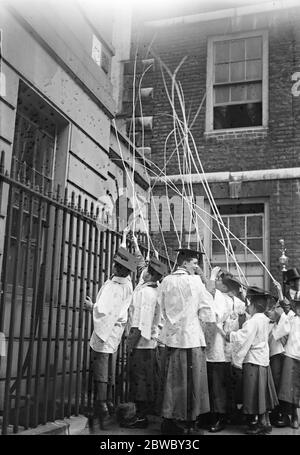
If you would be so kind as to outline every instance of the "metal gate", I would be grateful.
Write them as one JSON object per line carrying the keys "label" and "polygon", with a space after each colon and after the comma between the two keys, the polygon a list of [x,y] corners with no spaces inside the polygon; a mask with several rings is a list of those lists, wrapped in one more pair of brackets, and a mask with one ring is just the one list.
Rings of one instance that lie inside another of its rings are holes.
{"label": "metal gate", "polygon": [[[2,415],[2,434],[12,433],[72,415],[85,414],[93,405],[92,362],[90,355],[89,340],[92,329],[91,314],[84,309],[84,300],[88,294],[94,302],[99,288],[110,275],[113,258],[121,239],[120,234],[108,230],[99,232],[96,222],[98,212],[94,210],[94,205],[78,196],[75,206],[75,193],[69,198],[67,191],[61,194],[59,188],[54,194],[41,187],[37,187],[26,181],[22,172],[8,174],[3,167],[4,157],[2,152],[0,167],[0,186],[9,185],[9,194],[1,282],[0,332],[4,332],[7,343],[7,357],[0,357],[0,411]],[[128,391],[124,338],[118,352],[115,394],[116,403],[126,400]],[[146,253],[146,247],[141,246],[142,253]]]}

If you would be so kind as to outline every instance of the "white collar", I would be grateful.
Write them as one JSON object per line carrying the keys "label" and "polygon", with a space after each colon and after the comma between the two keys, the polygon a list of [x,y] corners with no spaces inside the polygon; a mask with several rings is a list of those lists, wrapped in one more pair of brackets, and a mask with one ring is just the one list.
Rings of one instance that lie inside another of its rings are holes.
{"label": "white collar", "polygon": [[190,275],[188,271],[185,269],[181,267],[178,267],[176,271],[172,273],[174,274],[172,275],[179,274],[183,274]]}

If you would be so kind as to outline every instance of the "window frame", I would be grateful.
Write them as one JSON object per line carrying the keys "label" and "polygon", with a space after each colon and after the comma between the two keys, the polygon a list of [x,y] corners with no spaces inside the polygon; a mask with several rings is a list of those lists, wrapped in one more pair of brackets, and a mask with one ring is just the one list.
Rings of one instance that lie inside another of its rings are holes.
{"label": "window frame", "polygon": [[[231,206],[247,204],[264,204],[263,240],[263,256],[258,255],[267,268],[270,269],[270,215],[269,200],[265,198],[248,197],[250,198],[242,198],[237,201],[234,201],[228,198],[215,200],[217,206]],[[209,252],[209,258],[211,263],[214,263],[214,259],[220,263],[220,257],[214,257],[212,254],[212,234],[210,229],[212,229],[212,218],[207,215],[206,221],[210,228],[204,228],[204,246],[206,251]],[[270,276],[264,268],[263,273],[264,285],[267,290],[270,288]],[[213,215],[209,202],[205,199],[205,209],[209,214]],[[253,260],[247,261],[245,262],[254,264],[256,261],[253,256]],[[243,261],[239,260],[237,261],[243,264]],[[207,265],[205,271],[208,273]],[[263,213],[261,212],[257,212],[256,214]]]}
{"label": "window frame", "polygon": [[[268,63],[269,59],[268,54],[268,30],[256,30],[258,31],[253,31],[208,37],[207,48],[207,62],[206,95],[206,110],[205,133],[216,133],[237,132],[251,130],[259,130],[267,128],[268,124]],[[237,39],[250,38],[252,37],[262,37],[262,125],[256,126],[218,129],[214,129],[214,51],[214,43],[221,41],[228,41]]]}

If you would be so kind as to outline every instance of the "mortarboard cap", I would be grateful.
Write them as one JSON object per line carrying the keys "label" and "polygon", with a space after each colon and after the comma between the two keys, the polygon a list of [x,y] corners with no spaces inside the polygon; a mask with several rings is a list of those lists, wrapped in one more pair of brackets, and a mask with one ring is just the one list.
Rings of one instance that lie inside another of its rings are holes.
{"label": "mortarboard cap", "polygon": [[164,264],[155,257],[152,257],[150,260],[149,265],[153,270],[163,276],[167,274],[168,273],[168,269],[166,264]]}
{"label": "mortarboard cap", "polygon": [[184,255],[188,257],[197,257],[201,255],[204,255],[204,252],[200,250],[196,250],[189,248],[179,248],[174,251],[176,251],[180,254]]}
{"label": "mortarboard cap", "polygon": [[135,272],[137,267],[137,258],[126,250],[126,249],[122,247],[121,246],[113,258],[114,262],[115,262],[121,265],[127,269],[133,272]]}

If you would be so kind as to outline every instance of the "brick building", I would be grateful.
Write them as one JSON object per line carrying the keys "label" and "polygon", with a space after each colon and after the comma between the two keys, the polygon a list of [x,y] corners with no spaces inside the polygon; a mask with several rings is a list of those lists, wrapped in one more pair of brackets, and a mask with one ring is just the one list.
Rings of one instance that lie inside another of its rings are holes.
{"label": "brick building", "polygon": [[[285,240],[290,266],[299,266],[300,244],[300,166],[300,101],[298,88],[300,73],[300,7],[297,1],[248,3],[233,2],[229,5],[217,2],[189,11],[184,14],[184,5],[177,17],[139,17],[136,24],[131,57],[138,55],[138,62],[150,60],[151,68],[141,77],[143,67],[136,67],[142,80],[143,102],[142,112],[136,111],[135,115],[145,119],[152,125],[152,132],[145,131],[142,144],[145,153],[152,162],[153,196],[164,217],[171,207],[162,205],[160,199],[166,195],[166,184],[156,176],[165,165],[168,177],[182,193],[184,180],[186,186],[192,180],[194,194],[209,213],[211,209],[201,183],[201,178],[194,165],[191,178],[177,163],[183,164],[182,154],[179,162],[174,152],[174,140],[167,138],[173,128],[172,110],[167,97],[162,75],[161,60],[173,73],[185,57],[176,77],[183,90],[186,112],[190,119],[194,118],[202,100],[203,105],[191,129],[199,155],[211,190],[220,212],[229,229],[249,246],[277,279],[281,277],[279,261],[279,238]],[[269,287],[269,277],[257,259],[233,239],[235,253],[250,282]],[[224,248],[213,238],[207,226],[201,222],[199,227],[210,261],[214,264],[225,264]],[[170,252],[179,245],[171,222],[171,228],[164,234]],[[162,246],[162,241],[155,218],[151,212],[153,235]],[[170,78],[164,70],[165,81],[171,94]],[[206,215],[206,222],[214,230],[210,218]],[[174,197],[175,191],[168,189],[169,198]],[[182,241],[187,242],[188,237],[185,233]],[[176,225],[179,217],[173,213]]]}

